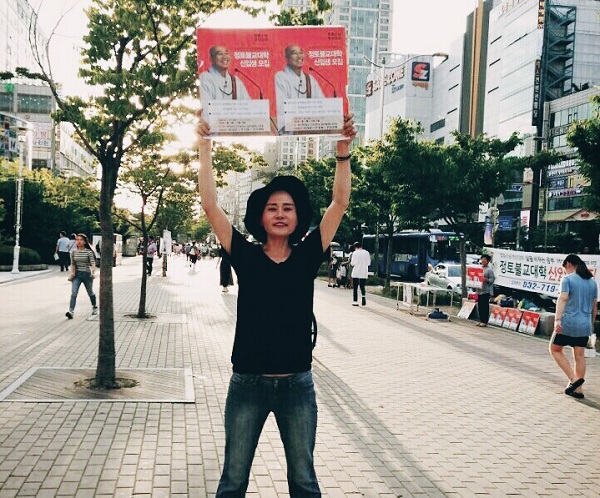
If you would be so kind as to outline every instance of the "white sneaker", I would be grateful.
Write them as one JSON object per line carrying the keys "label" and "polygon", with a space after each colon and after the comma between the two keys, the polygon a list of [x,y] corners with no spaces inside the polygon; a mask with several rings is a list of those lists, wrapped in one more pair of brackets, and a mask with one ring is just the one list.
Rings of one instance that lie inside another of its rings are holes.
{"label": "white sneaker", "polygon": [[98,307],[96,306],[94,306],[92,310],[92,315],[97,315],[98,313]]}
{"label": "white sneaker", "polygon": [[351,304],[354,306],[359,306],[358,301],[357,303],[356,301]]}

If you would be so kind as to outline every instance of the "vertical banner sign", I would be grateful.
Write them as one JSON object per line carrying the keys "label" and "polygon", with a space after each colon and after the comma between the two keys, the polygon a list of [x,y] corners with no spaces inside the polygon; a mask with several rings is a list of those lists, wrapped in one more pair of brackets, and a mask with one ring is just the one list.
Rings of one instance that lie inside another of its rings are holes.
{"label": "vertical banner sign", "polygon": [[542,118],[542,110],[541,108],[543,103],[542,94],[542,65],[543,43],[545,20],[545,0],[538,0],[538,14],[537,19],[538,41],[537,58],[535,62],[534,75],[533,101],[532,110],[532,126],[539,126]]}
{"label": "vertical banner sign", "polygon": [[339,135],[343,127],[343,115],[348,112],[347,92],[348,70],[345,29],[341,27],[282,27],[262,29],[197,29],[198,68],[203,118],[210,124],[212,136],[269,135]]}
{"label": "vertical banner sign", "polygon": [[540,109],[541,103],[541,71],[542,63],[541,59],[536,59],[535,63],[534,78],[533,96],[532,113],[532,126],[537,126],[538,125],[542,110]]}

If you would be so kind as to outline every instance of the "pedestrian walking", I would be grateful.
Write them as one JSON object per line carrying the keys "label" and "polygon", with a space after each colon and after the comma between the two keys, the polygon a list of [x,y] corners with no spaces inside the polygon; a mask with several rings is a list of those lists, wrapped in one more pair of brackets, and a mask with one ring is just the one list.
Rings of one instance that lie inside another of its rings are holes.
{"label": "pedestrian walking", "polygon": [[[585,264],[578,255],[569,254],[565,259],[562,265],[566,274],[562,277],[560,292],[556,308],[554,330],[550,344],[550,352],[557,364],[570,380],[564,392],[568,395],[580,399],[584,398],[581,385],[585,382],[586,365],[585,358],[585,348],[591,336],[594,332],[594,323],[597,312],[598,288],[595,280]],[[571,346],[573,353],[573,368],[563,352],[564,346]]]}
{"label": "pedestrian walking", "polygon": [[189,256],[190,267],[193,267],[195,270],[196,264],[198,259],[201,254],[200,250],[197,245],[195,240],[193,241],[190,249]]}
{"label": "pedestrian walking", "polygon": [[[77,244],[76,243],[76,234],[74,233],[72,233],[69,238],[70,240],[69,249],[69,253],[76,249]],[[69,255],[69,259],[70,261],[70,257]]]}
{"label": "pedestrian walking", "polygon": [[298,178],[291,176],[277,176],[266,186],[253,192],[248,199],[244,222],[248,231],[260,244],[251,244],[232,226],[224,211],[218,206],[211,154],[210,128],[202,119],[197,128],[200,160],[199,183],[203,209],[238,278],[237,320],[232,357],[233,371],[229,386],[225,410],[225,461],[216,497],[244,497],[248,484],[250,471],[255,451],[264,423],[270,412],[274,413],[285,450],[288,472],[288,484],[290,497],[321,497],[313,460],[317,422],[316,398],[311,371],[314,280],[349,202],[351,182],[349,145],[356,133],[353,120],[351,115],[344,120],[343,140],[338,141],[332,200],[317,228],[306,236],[313,216],[307,189]]}
{"label": "pedestrian walking", "polygon": [[480,262],[483,267],[483,279],[482,286],[477,293],[478,294],[477,305],[480,322],[477,326],[481,327],[486,327],[489,320],[489,305],[490,299],[493,295],[493,286],[495,278],[493,270],[489,265],[491,258],[488,254],[483,254],[480,259]]}
{"label": "pedestrian walking", "polygon": [[58,260],[60,267],[60,271],[68,271],[70,264],[70,248],[71,244],[70,240],[66,236],[66,232],[62,231],[59,233],[59,237],[57,241],[55,252],[58,256]]}
{"label": "pedestrian walking", "polygon": [[222,292],[227,293],[229,292],[228,288],[230,285],[234,285],[232,273],[231,265],[225,254],[221,245],[219,245],[218,252],[218,261],[220,280],[220,286],[222,286]]}
{"label": "pedestrian walking", "polygon": [[156,244],[153,238],[149,236],[149,240],[147,250],[146,271],[148,276],[151,276],[153,268],[153,262],[154,258],[157,253],[158,249]]}
{"label": "pedestrian walking", "polygon": [[338,267],[338,262],[337,257],[333,254],[333,250],[330,248],[330,254],[328,266],[328,287],[336,287],[336,274]]}
{"label": "pedestrian walking", "polygon": [[368,277],[368,268],[371,262],[370,252],[362,248],[361,242],[355,242],[353,251],[350,257],[350,263],[352,266],[353,301],[353,306],[358,306],[358,288],[360,287],[362,299],[362,306],[366,306],[366,281]]}
{"label": "pedestrian walking", "polygon": [[93,282],[95,275],[95,255],[90,245],[86,235],[79,233],[76,237],[76,249],[70,253],[70,273],[68,280],[72,282],[71,296],[70,298],[69,309],[64,315],[69,319],[73,319],[75,307],[80,285],[84,285],[92,305],[92,315],[96,315],[98,311],[97,305],[96,296],[93,290]]}

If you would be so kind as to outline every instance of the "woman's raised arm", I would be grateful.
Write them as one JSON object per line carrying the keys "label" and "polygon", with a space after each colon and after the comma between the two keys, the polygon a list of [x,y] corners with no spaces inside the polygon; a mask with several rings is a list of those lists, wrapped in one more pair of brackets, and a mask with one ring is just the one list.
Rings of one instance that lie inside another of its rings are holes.
{"label": "woman's raised arm", "polygon": [[231,249],[232,231],[232,226],[224,211],[220,207],[217,203],[217,195],[216,184],[213,171],[211,150],[213,141],[209,139],[210,130],[208,124],[201,119],[197,126],[197,138],[200,164],[198,176],[199,190],[201,198],[202,207],[217,237],[225,250],[229,253]]}
{"label": "woman's raised arm", "polygon": [[347,115],[344,120],[344,126],[343,131],[344,139],[338,141],[336,149],[336,163],[333,188],[332,200],[324,214],[320,224],[321,238],[324,251],[329,246],[337,230],[345,212],[349,204],[351,187],[350,150],[350,143],[354,138],[356,134],[356,129],[354,125],[353,115]]}

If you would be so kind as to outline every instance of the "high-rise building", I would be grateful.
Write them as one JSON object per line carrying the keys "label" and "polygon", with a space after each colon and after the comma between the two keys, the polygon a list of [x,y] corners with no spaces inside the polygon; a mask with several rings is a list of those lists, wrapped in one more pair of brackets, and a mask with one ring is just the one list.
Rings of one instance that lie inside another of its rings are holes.
{"label": "high-rise building", "polygon": [[[549,140],[543,130],[549,126],[544,121],[544,109],[558,109],[556,102],[600,83],[600,24],[598,17],[600,2],[593,0],[506,0],[502,2],[497,1],[490,13],[488,39],[484,123],[483,131],[492,136],[497,136],[504,139],[515,131],[525,137],[524,146],[517,152],[521,155],[529,155],[546,147],[555,148],[559,139]],[[542,220],[538,213],[547,209],[546,220],[557,221],[562,217],[569,217],[582,202],[582,191],[576,169],[563,165],[549,170],[530,173],[523,178],[521,226],[537,227]],[[540,189],[545,178],[552,202],[543,202],[544,191]],[[566,99],[566,108],[579,106],[581,102],[574,103]],[[546,121],[557,112],[548,111]],[[551,124],[554,132],[564,128]],[[563,114],[562,110],[557,114],[561,124]],[[570,120],[578,119],[571,113]],[[561,193],[552,195],[553,189]],[[501,216],[504,208],[500,206]]]}
{"label": "high-rise building", "polygon": [[[73,137],[73,128],[65,123],[56,126],[50,115],[56,108],[55,100],[49,87],[45,84],[21,78],[0,81],[0,112],[16,116],[33,125],[32,168],[49,168],[54,172],[69,176],[92,176],[96,174],[97,162]],[[24,67],[37,72],[37,65],[31,48],[30,35],[32,21],[35,17],[35,12],[28,0],[0,0],[0,72],[15,72],[16,67]],[[34,30],[40,50],[40,56],[44,59],[47,39],[41,30]]]}

